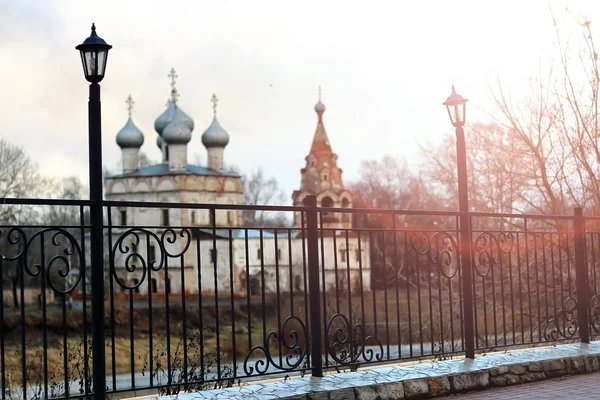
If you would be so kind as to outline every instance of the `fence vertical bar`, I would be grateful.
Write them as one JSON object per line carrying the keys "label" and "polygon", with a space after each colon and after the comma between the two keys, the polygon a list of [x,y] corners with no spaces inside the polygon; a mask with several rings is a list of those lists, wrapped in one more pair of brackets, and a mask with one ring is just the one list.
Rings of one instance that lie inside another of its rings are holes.
{"label": "fence vertical bar", "polygon": [[310,305],[310,340],[312,377],[323,377],[322,352],[321,321],[320,309],[319,266],[318,231],[317,204],[315,195],[308,195],[304,203],[307,207],[306,215],[307,237],[308,265],[308,273]]}
{"label": "fence vertical bar", "polygon": [[580,337],[582,343],[590,343],[589,333],[588,300],[588,280],[587,269],[585,261],[586,248],[585,231],[585,223],[581,207],[574,208],[574,215],[573,224],[574,232],[575,264],[577,296],[577,312]]}

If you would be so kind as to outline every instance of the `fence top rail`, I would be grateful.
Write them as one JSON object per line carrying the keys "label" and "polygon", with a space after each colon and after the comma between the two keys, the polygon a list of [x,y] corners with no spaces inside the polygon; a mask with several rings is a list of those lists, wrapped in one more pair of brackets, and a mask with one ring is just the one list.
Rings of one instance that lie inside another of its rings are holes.
{"label": "fence top rail", "polygon": [[35,205],[42,206],[53,205],[76,206],[89,206],[94,203],[90,200],[85,200],[79,199],[75,200],[65,199],[46,199],[24,198],[0,198],[0,206],[5,204],[8,205]]}
{"label": "fence top rail", "polygon": [[[231,210],[251,210],[281,212],[306,212],[311,208],[304,206],[257,205],[215,204],[203,203],[184,203],[137,201],[122,201],[104,200],[103,205],[107,207],[131,207],[154,208],[198,209]],[[425,210],[391,209],[377,208],[348,208],[326,207],[317,207],[320,213],[380,214],[426,216],[438,216],[457,217],[463,214],[459,211]],[[70,200],[64,199],[10,198],[0,198],[0,206],[4,204],[9,205],[56,206],[60,205],[67,206],[92,206],[94,201],[85,199]],[[508,213],[476,212],[469,212],[468,215],[474,218],[482,218],[486,217],[512,219],[565,220],[573,220],[573,215],[520,214]],[[600,221],[600,216],[583,215],[584,220]]]}

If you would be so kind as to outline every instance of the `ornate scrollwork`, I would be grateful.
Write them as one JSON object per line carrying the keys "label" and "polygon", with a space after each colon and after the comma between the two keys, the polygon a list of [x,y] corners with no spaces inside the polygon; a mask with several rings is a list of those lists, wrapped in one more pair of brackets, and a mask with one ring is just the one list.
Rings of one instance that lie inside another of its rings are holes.
{"label": "ornate scrollwork", "polygon": [[562,308],[557,311],[554,316],[548,318],[542,327],[542,334],[545,341],[556,341],[560,339],[567,339],[572,338],[576,335],[578,330],[577,311],[577,303],[574,297],[568,297],[564,302]]}
{"label": "ornate scrollwork", "polygon": [[447,232],[436,232],[432,237],[431,243],[435,243],[435,252],[430,251],[430,259],[433,264],[437,265],[442,275],[449,279],[453,278],[458,273],[458,263],[455,256],[456,255],[457,245],[455,239]]}
{"label": "ornate scrollwork", "polygon": [[[186,228],[179,229],[179,234],[175,229],[171,228],[167,228],[162,232],[160,240],[165,253],[168,257],[175,258],[179,257],[185,253],[188,249],[190,245],[192,240],[192,236],[189,229],[184,229]],[[178,252],[171,252],[170,248],[177,243],[179,238],[183,239],[182,240],[182,244]]]}
{"label": "ornate scrollwork", "polygon": [[515,240],[512,232],[501,232],[497,234],[497,238],[500,252],[506,254],[510,253],[512,250],[514,246]]}
{"label": "ornate scrollwork", "polygon": [[449,232],[441,231],[429,235],[425,232],[416,232],[411,235],[410,240],[411,246],[417,255],[426,256],[429,263],[437,267],[443,276],[450,279],[456,275],[458,270],[458,264],[456,254],[458,247],[455,238]]}
{"label": "ornate scrollwork", "polygon": [[591,328],[596,334],[600,334],[600,294],[595,294],[590,298],[589,305],[589,316]]}
{"label": "ornate scrollwork", "polygon": [[[364,328],[362,323],[358,323],[351,327],[348,319],[344,314],[337,313],[332,315],[327,324],[328,344],[328,352],[334,361],[341,365],[347,365],[361,362],[360,358],[362,357],[362,362],[382,361],[384,354],[383,346],[379,340],[374,336],[366,336],[364,333]],[[373,346],[377,348],[377,353],[369,346]]]}
{"label": "ornate scrollwork", "polygon": [[19,228],[15,227],[4,229],[0,229],[0,240],[5,240],[9,246],[9,248],[14,248],[14,252],[10,252],[3,246],[1,246],[2,252],[0,255],[2,257],[6,260],[14,261],[21,257],[25,251],[27,244],[27,236],[23,230]]}
{"label": "ornate scrollwork", "polygon": [[[125,289],[134,290],[140,287],[145,280],[148,273],[148,269],[155,272],[160,270],[165,262],[165,252],[162,239],[152,232],[146,229],[140,228],[131,228],[121,234],[114,244],[110,256],[111,274],[118,285]],[[141,242],[140,235],[144,235],[149,243],[153,239],[159,247],[159,257],[157,260],[154,256],[147,261],[145,257],[136,250]],[[135,280],[130,284],[119,277],[116,271],[115,264],[117,254],[125,257],[124,264],[125,270],[129,273],[139,273]]]}
{"label": "ornate scrollwork", "polygon": [[429,235],[425,232],[415,232],[411,234],[410,239],[411,246],[415,252],[419,255],[427,255],[430,250],[430,245],[431,243]]}
{"label": "ornate scrollwork", "polygon": [[[307,330],[303,321],[295,315],[291,315],[286,318],[278,332],[272,331],[267,334],[264,345],[252,347],[248,352],[244,360],[244,371],[247,375],[258,374],[265,374],[271,365],[277,369],[284,371],[291,371],[297,369],[304,361],[307,357],[308,349],[307,345],[308,341]],[[276,362],[278,358],[271,353],[270,344],[280,342],[282,349],[287,349],[287,354],[281,357],[281,363]],[[295,329],[288,330],[288,325],[293,321],[298,324],[301,331],[300,333]],[[261,354],[260,358],[253,360],[249,359],[255,353]]]}
{"label": "ornate scrollwork", "polygon": [[495,234],[491,232],[481,232],[474,241],[475,261],[474,270],[479,276],[484,277],[488,275],[492,268],[500,264],[502,255],[510,253],[512,251],[514,244],[514,238],[512,232],[499,232]]}
{"label": "ornate scrollwork", "polygon": [[494,246],[494,242],[497,244],[496,238],[490,233],[484,232],[478,235],[474,242],[475,260],[474,270],[479,276],[484,277],[488,275],[493,267],[499,265],[498,246]]}
{"label": "ornate scrollwork", "polygon": [[[82,278],[81,271],[74,278],[72,275],[73,268],[72,263],[73,259],[78,259],[79,265],[84,265],[83,253],[78,242],[71,233],[61,228],[53,227],[40,230],[33,234],[27,242],[23,254],[23,267],[26,272],[33,277],[39,276],[43,269],[44,270],[47,283],[50,288],[58,293],[67,294],[73,291],[79,284]],[[43,239],[45,233],[51,233],[49,244],[59,249],[58,253],[50,258],[44,265],[40,263],[34,263],[35,270],[31,269],[29,264],[28,255],[36,238],[41,238],[42,246],[46,246],[47,242]],[[64,281],[63,285],[59,285],[57,281]]]}

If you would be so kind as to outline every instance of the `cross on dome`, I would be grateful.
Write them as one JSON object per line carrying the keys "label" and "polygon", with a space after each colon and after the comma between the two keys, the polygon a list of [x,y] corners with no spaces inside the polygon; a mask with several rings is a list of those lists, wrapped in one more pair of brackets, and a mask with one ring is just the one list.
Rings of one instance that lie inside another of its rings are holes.
{"label": "cross on dome", "polygon": [[131,117],[132,113],[133,105],[135,104],[133,100],[131,95],[129,94],[126,101],[129,117]]}
{"label": "cross on dome", "polygon": [[321,102],[322,88],[319,84],[318,91],[318,101]]}
{"label": "cross on dome", "polygon": [[219,100],[216,95],[216,94],[213,93],[213,94],[210,101],[213,103],[213,109],[214,117],[216,117],[217,109],[217,105]]}
{"label": "cross on dome", "polygon": [[178,91],[177,90],[175,86],[176,84],[176,80],[178,77],[174,68],[171,68],[170,72],[169,72],[168,76],[171,80],[170,87],[171,85],[171,98],[168,102],[176,103],[179,97]]}

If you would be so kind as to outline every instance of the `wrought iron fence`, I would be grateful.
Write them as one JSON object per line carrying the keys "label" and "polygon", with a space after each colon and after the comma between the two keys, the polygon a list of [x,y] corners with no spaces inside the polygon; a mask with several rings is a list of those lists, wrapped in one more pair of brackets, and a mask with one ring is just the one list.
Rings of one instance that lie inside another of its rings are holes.
{"label": "wrought iron fence", "polygon": [[[587,341],[600,333],[600,302],[598,298],[600,249],[599,217],[583,217],[579,208],[573,216],[547,216],[469,213],[470,227],[460,226],[460,213],[320,208],[312,196],[303,207],[269,207],[104,201],[105,299],[91,298],[90,202],[4,199],[2,207],[18,208],[20,217],[29,216],[28,221],[11,221],[0,226],[0,296],[0,370],[3,398],[79,398],[91,395],[93,378],[106,380],[107,392],[116,397],[135,390],[150,389],[171,394],[233,385],[262,377],[358,369],[361,365],[424,358],[443,358],[510,347],[575,340]],[[299,226],[243,226],[241,212],[290,213]],[[105,348],[106,370],[93,372],[91,358],[93,345]],[[92,343],[91,322],[104,323],[105,343]],[[91,305],[96,301],[105,303],[104,321],[92,321]]]}

